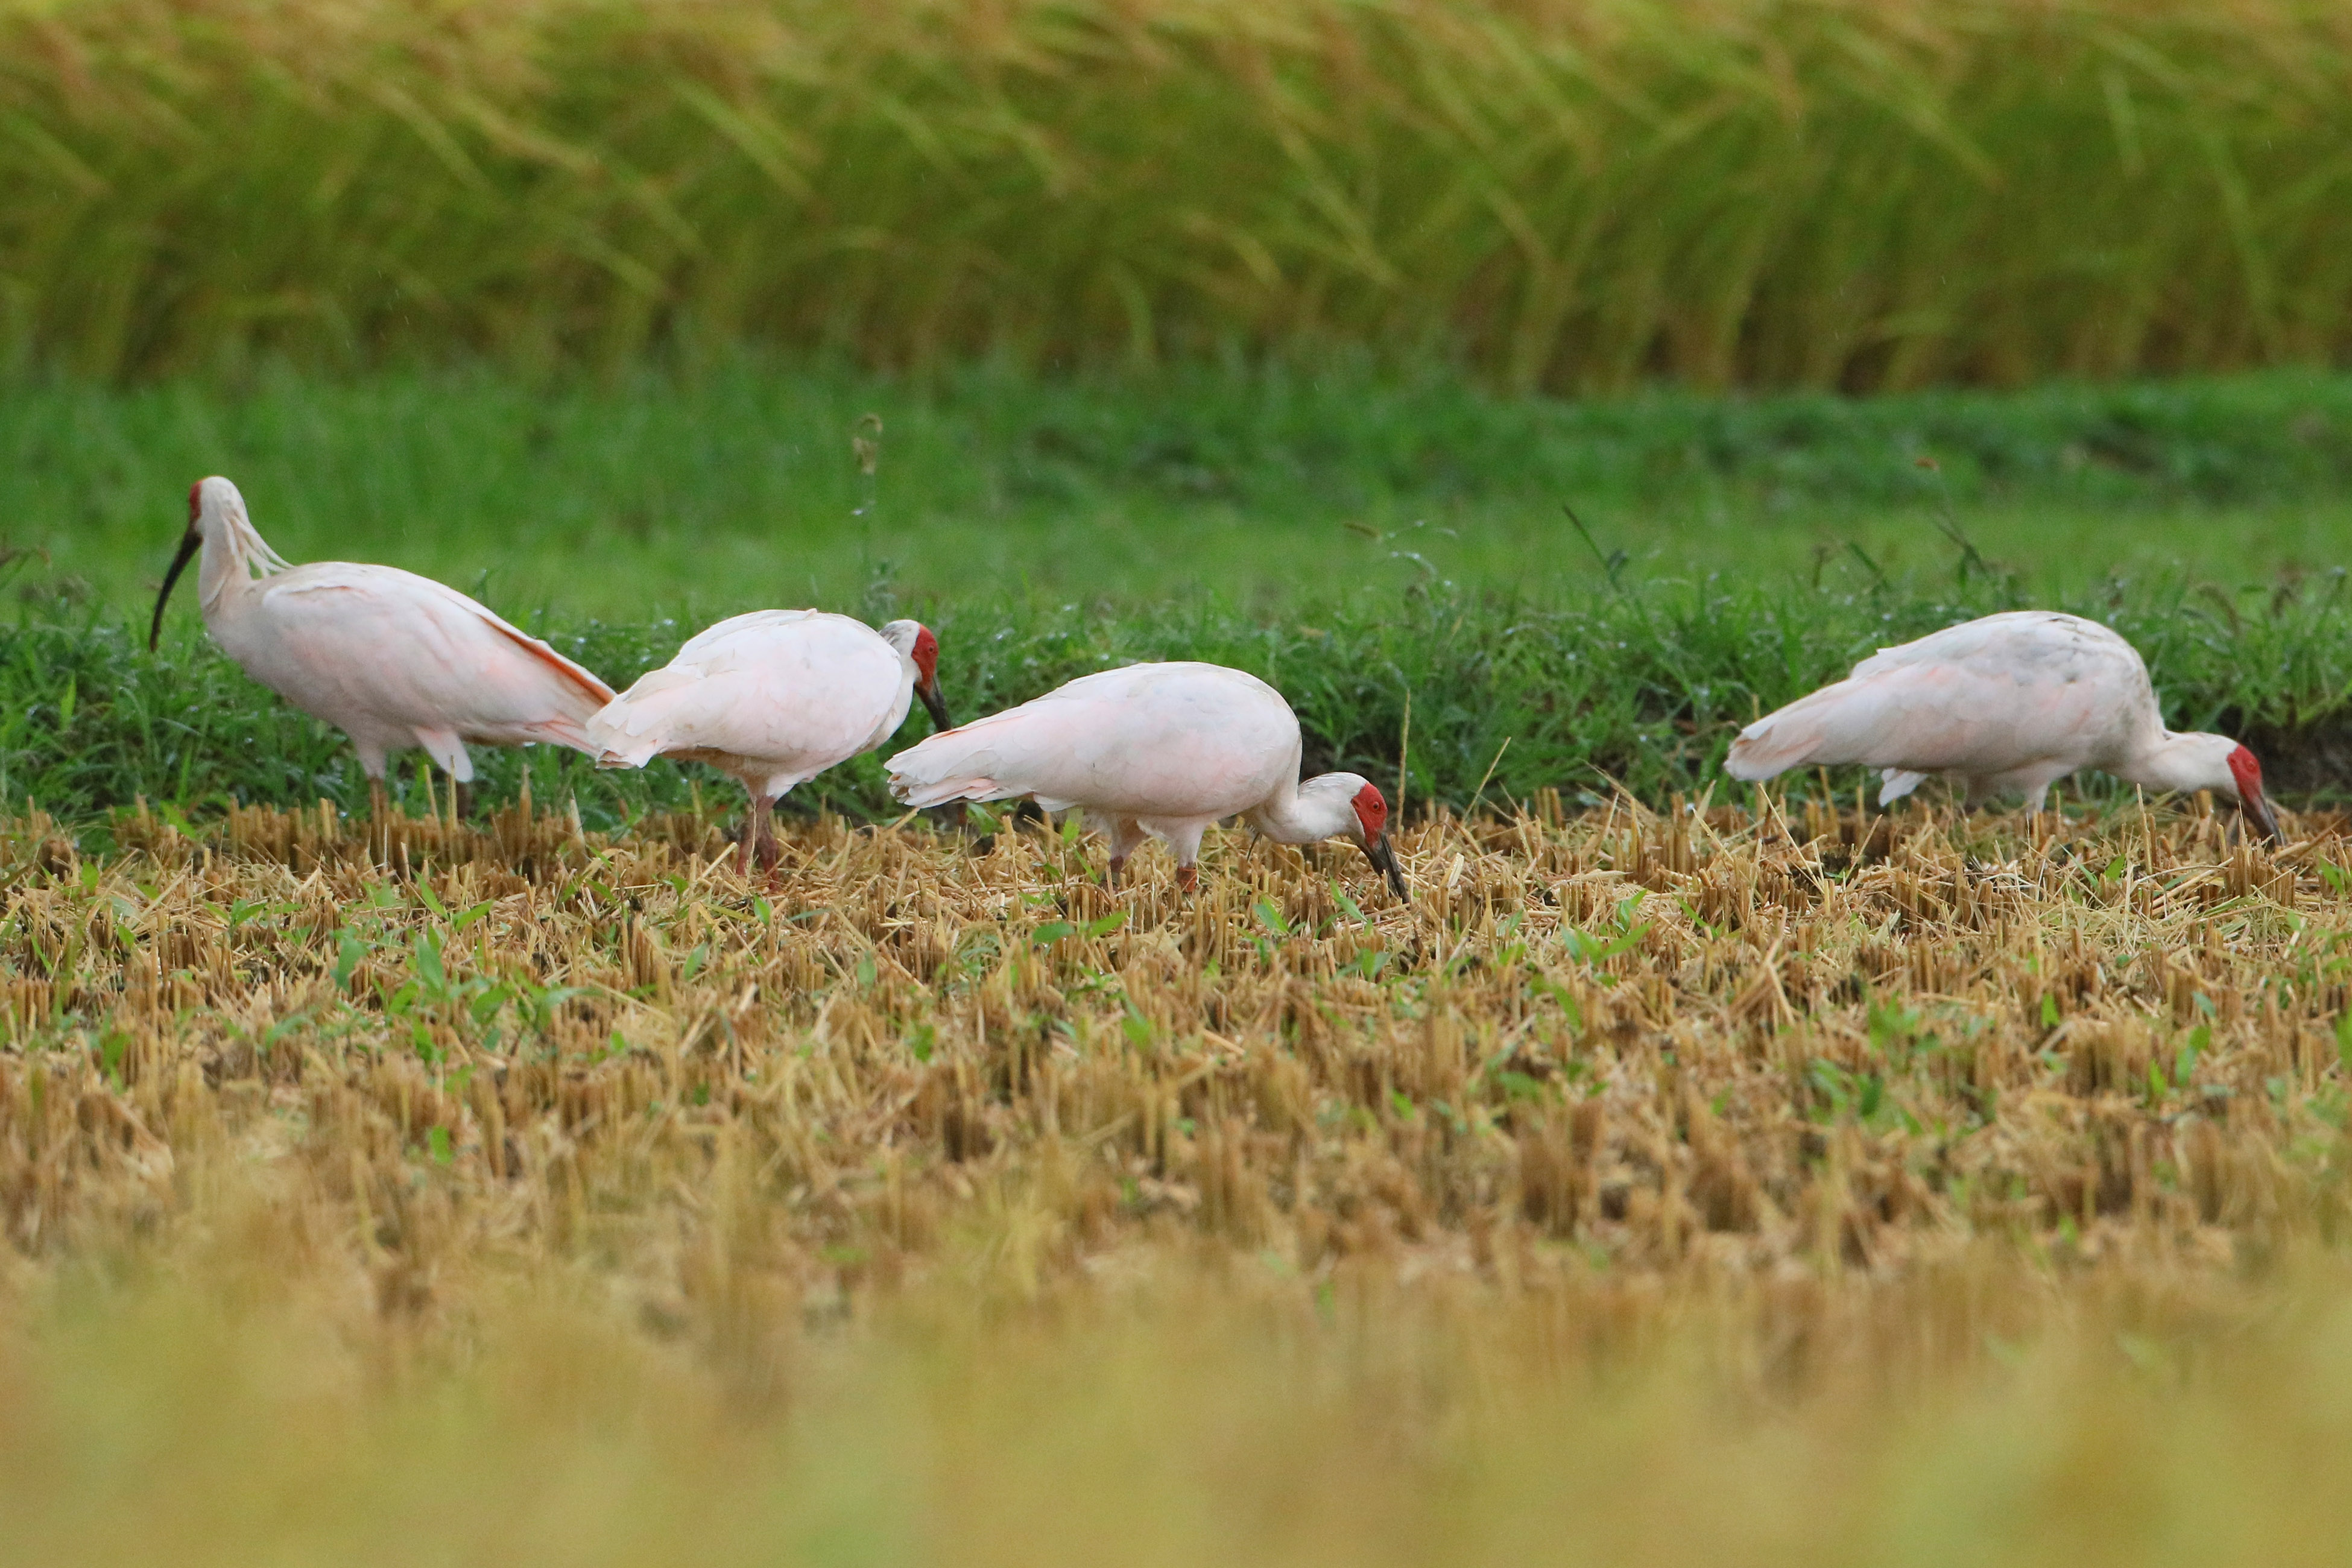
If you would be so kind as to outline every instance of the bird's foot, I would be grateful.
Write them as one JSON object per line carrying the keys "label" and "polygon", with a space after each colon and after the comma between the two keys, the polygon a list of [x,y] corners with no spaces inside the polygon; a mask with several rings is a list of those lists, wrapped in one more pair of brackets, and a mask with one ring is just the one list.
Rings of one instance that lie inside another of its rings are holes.
{"label": "bird's foot", "polygon": [[1181,865],[1177,869],[1177,882],[1181,890],[1188,894],[1197,893],[1198,880],[1197,866],[1192,865]]}

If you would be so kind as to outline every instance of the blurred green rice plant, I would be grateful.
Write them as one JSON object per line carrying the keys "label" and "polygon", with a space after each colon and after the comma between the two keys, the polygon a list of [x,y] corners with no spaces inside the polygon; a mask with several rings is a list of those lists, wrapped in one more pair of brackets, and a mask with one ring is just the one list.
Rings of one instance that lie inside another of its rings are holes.
{"label": "blurred green rice plant", "polygon": [[2313,0],[922,0],[850,5],[800,0],[0,0],[0,360],[108,377],[232,371],[260,354],[337,367],[478,352],[520,367],[604,366],[746,342],[918,368],[987,353],[1049,368],[1367,346],[1401,361],[1437,353],[1507,389],[1609,390],[1655,379],[1868,389],[2341,360],[2352,339],[2352,11]]}

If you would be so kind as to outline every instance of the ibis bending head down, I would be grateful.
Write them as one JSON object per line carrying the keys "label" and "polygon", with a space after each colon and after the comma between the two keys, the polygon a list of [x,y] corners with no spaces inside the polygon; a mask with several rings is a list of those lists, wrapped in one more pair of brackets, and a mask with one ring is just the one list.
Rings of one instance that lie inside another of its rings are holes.
{"label": "ibis bending head down", "polygon": [[937,679],[938,640],[930,629],[913,620],[894,620],[877,630],[848,616],[809,609],[757,611],[717,623],[685,643],[668,664],[646,675],[593,717],[589,730],[602,765],[640,767],[657,754],[709,763],[743,784],[751,806],[741,841],[740,867],[747,875],[755,858],[772,866],[776,851],[769,828],[772,803],[798,784],[889,740],[904,721],[913,698],[919,696],[938,728],[950,726]]}
{"label": "ibis bending head down", "polygon": [[1130,854],[1147,835],[1162,838],[1176,853],[1180,886],[1193,889],[1200,841],[1209,824],[1236,815],[1278,843],[1304,844],[1339,837],[1358,845],[1401,899],[1407,888],[1385,831],[1388,808],[1378,788],[1358,774],[1335,772],[1300,782],[1301,734],[1296,716],[1278,691],[1248,673],[1203,662],[1143,663],[1083,677],[1028,703],[931,737],[887,762],[892,792],[901,802],[919,806],[1032,796],[1045,811],[1081,809],[1089,826],[1109,840],[1109,880],[1115,887]]}
{"label": "ibis bending head down", "polygon": [[588,750],[584,724],[613,695],[600,679],[455,589],[394,567],[328,562],[289,566],[257,533],[236,486],[213,476],[190,488],[188,526],[159,593],[151,626],[151,652],[156,645],[166,604],[182,573],[201,553],[197,590],[207,634],[246,673],[302,710],[347,732],[362,764],[379,813],[388,754],[419,746],[456,782],[461,801],[474,775],[467,743],[520,744],[546,742]]}
{"label": "ibis bending head down", "polygon": [[2039,811],[2053,783],[2083,768],[2099,769],[2155,792],[2210,790],[2234,796],[2247,823],[2273,842],[2280,834],[2253,752],[2228,736],[2167,731],[2143,660],[2128,642],[2105,626],[2063,614],[2021,610],[1982,617],[1879,653],[1857,665],[1850,675],[1747,726],[1731,746],[1725,767],[1735,779],[1763,780],[1796,766],[1861,764],[1882,771],[1881,805],[1892,804],[1937,773],[1964,787],[1969,803],[1998,794],[2020,794]]}

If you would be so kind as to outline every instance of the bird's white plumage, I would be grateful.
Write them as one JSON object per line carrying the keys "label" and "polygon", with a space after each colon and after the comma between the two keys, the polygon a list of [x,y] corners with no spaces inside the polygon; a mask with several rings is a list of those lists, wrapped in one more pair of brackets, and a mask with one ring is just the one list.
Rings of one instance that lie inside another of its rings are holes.
{"label": "bird's white plumage", "polygon": [[348,732],[370,778],[382,779],[388,753],[421,745],[460,783],[473,776],[465,743],[520,744],[545,741],[586,749],[583,725],[612,694],[594,675],[462,594],[436,582],[389,566],[333,563],[287,567],[255,532],[234,485],[215,477],[198,486],[196,528],[202,532],[201,605],[209,635],[247,674],[299,708]]}
{"label": "bird's white plumage", "polygon": [[656,754],[709,762],[771,800],[812,776],[883,742],[898,729],[908,713],[919,672],[908,656],[860,620],[814,610],[769,610],[736,616],[706,629],[683,645],[669,664],[644,677],[593,717],[591,740],[608,763],[639,767]]}
{"label": "bird's white plumage", "polygon": [[1880,652],[1856,665],[1850,676],[1749,724],[1735,741],[1725,765],[1733,777],[1759,781],[1795,766],[1863,764],[1883,770],[1882,805],[1900,797],[1932,774],[1964,784],[1971,800],[2002,793],[2021,793],[2038,809],[2051,784],[2082,768],[2098,768],[2157,788],[2233,788],[2226,758],[2236,744],[2221,737],[2168,733],[2141,657],[2111,628],[2074,616],[2023,610],[1982,617]]}
{"label": "bird's white plumage", "polygon": [[[1297,718],[1277,690],[1245,672],[1204,662],[1138,664],[1083,677],[1032,701],[933,737],[887,761],[894,795],[914,806],[1033,796],[1046,811],[1079,808],[1108,837],[1115,868],[1147,833],[1168,841],[1188,877],[1207,826],[1240,815],[1267,837],[1296,844],[1344,836],[1371,847],[1354,803],[1366,780],[1339,773],[1300,783],[1301,736]],[[1381,839],[1374,864],[1392,866]]]}
{"label": "bird's white plumage", "polygon": [[1295,786],[1302,744],[1297,719],[1278,691],[1244,672],[1199,662],[1136,665],[1080,678],[1039,699],[932,738],[889,759],[895,791],[910,805],[1033,796],[1048,811],[1083,805],[1110,815],[1209,822],[1244,812],[1272,795],[1286,780]]}

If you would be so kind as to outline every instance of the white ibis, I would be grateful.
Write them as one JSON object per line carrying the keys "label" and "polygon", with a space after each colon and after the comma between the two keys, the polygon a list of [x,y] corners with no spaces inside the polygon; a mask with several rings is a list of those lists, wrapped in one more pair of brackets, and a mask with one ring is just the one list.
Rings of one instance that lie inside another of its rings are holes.
{"label": "white ibis", "polygon": [[2037,812],[2053,782],[2083,768],[2096,768],[2153,791],[2215,790],[2234,793],[2245,819],[2275,842],[2277,821],[2263,794],[2260,763],[2250,749],[2226,736],[2167,731],[2144,662],[2128,642],[2106,626],[2069,615],[2024,610],[1985,616],[1880,652],[1857,665],[1849,676],[1748,725],[1731,746],[1725,768],[1736,779],[1761,781],[1794,766],[1860,764],[1882,770],[1881,805],[1901,799],[1932,773],[1964,786],[1970,804],[1995,794],[2020,793]]}
{"label": "white ibis", "polygon": [[743,783],[751,801],[739,865],[747,875],[755,854],[771,864],[774,844],[768,829],[772,803],[804,780],[885,742],[902,724],[913,696],[919,694],[940,730],[950,723],[937,682],[938,638],[914,620],[895,620],[876,630],[848,616],[809,609],[758,611],[717,623],[688,641],[667,667],[649,672],[595,715],[589,728],[602,764],[639,767],[657,754],[707,763]]}
{"label": "white ibis", "polygon": [[1253,675],[1202,662],[1145,663],[1083,677],[1028,703],[933,736],[888,760],[892,793],[917,806],[1031,796],[1046,811],[1082,808],[1089,826],[1109,839],[1109,882],[1115,887],[1132,850],[1150,834],[1166,841],[1176,854],[1180,886],[1194,889],[1199,843],[1209,824],[1238,814],[1273,840],[1297,845],[1341,837],[1359,845],[1399,897],[1406,896],[1402,874],[1385,834],[1387,805],[1378,789],[1358,774],[1334,772],[1300,783],[1301,737],[1297,717],[1278,692]]}
{"label": "white ibis", "polygon": [[551,742],[588,750],[583,725],[613,695],[600,679],[456,589],[394,567],[331,562],[289,566],[257,533],[237,488],[225,478],[210,477],[190,487],[189,525],[158,595],[149,645],[156,647],[164,608],[180,574],[200,550],[199,596],[207,633],[248,675],[302,710],[343,730],[354,744],[381,816],[387,756],[413,746],[423,748],[455,782],[461,811],[474,773],[467,745]]}

